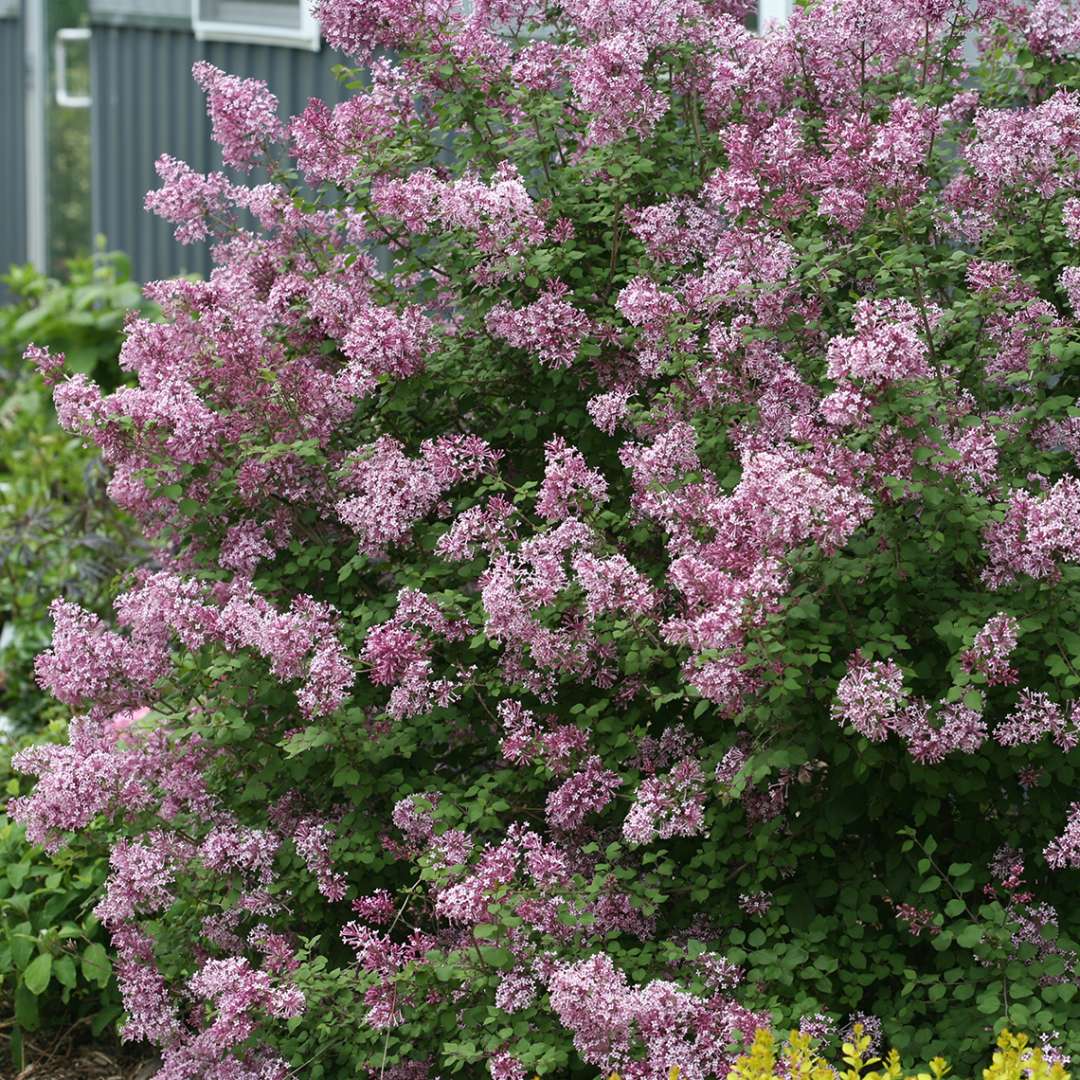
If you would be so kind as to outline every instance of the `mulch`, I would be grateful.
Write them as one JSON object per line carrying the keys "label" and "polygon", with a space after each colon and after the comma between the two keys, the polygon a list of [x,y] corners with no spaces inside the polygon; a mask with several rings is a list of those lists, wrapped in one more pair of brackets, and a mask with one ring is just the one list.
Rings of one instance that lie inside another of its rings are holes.
{"label": "mulch", "polygon": [[26,1036],[23,1048],[21,1067],[13,1067],[10,1041],[0,1036],[0,1080],[151,1080],[160,1066],[160,1060],[148,1057],[144,1048],[113,1045],[97,1046],[80,1039],[81,1032],[72,1030],[58,1035],[46,1036]]}

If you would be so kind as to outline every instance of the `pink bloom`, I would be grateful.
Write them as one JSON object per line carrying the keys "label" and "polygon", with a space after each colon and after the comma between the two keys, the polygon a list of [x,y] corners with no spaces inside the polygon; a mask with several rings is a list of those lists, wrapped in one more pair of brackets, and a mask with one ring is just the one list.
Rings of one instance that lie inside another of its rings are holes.
{"label": "pink bloom", "polygon": [[657,604],[657,598],[648,580],[621,555],[614,555],[603,559],[583,552],[575,557],[573,564],[576,575],[586,594],[586,605],[590,618],[609,612],[621,611],[637,614],[646,614]]}
{"label": "pink bloom", "polygon": [[515,310],[504,304],[497,305],[488,313],[486,321],[489,332],[511,345],[534,355],[544,364],[555,368],[566,367],[572,364],[583,341],[590,331],[592,324],[585,314],[563,299],[565,289],[552,286],[538,300],[525,307]]}
{"label": "pink bloom", "polygon": [[557,436],[545,445],[545,475],[537,498],[536,509],[538,514],[550,521],[558,521],[581,511],[583,507],[582,498],[587,498],[597,506],[607,501],[607,483],[599,472],[589,469],[581,453]]}
{"label": "pink bloom", "polygon": [[984,580],[994,589],[1010,584],[1021,574],[1037,579],[1055,579],[1058,575],[1057,559],[1069,563],[1080,562],[1080,481],[1067,476],[1054,484],[1041,499],[1023,490],[1012,490],[1004,520],[988,525],[984,533],[990,563],[983,574]]}
{"label": "pink bloom", "polygon": [[1017,643],[1019,627],[1015,619],[1003,612],[991,618],[977,633],[970,649],[961,654],[961,661],[967,671],[980,671],[991,685],[1007,685],[1016,681],[1016,671],[1008,665],[1008,660]]}
{"label": "pink bloom", "polygon": [[221,146],[224,163],[249,171],[269,143],[279,140],[283,134],[283,128],[277,114],[278,100],[261,80],[243,79],[226,74],[206,61],[197,61],[191,70],[194,79],[207,95],[207,110],[212,122],[212,138]]}
{"label": "pink bloom", "polygon": [[1044,852],[1048,864],[1055,869],[1080,868],[1080,802],[1075,802],[1070,805],[1068,821],[1064,832],[1047,846]]}
{"label": "pink bloom", "polygon": [[596,426],[602,431],[609,435],[613,435],[619,422],[627,415],[627,404],[631,394],[627,391],[614,391],[592,397],[587,404],[587,409]]}
{"label": "pink bloom", "polygon": [[620,313],[635,327],[641,327],[654,332],[663,332],[666,326],[681,310],[681,306],[674,296],[661,292],[655,283],[645,278],[637,277],[625,286],[617,298],[616,305]]}
{"label": "pink bloom", "polygon": [[48,348],[40,347],[30,343],[23,353],[23,359],[36,366],[47,386],[53,386],[58,383],[65,363],[65,354],[61,352],[52,353]]}
{"label": "pink bloom", "polygon": [[509,1054],[505,1052],[498,1052],[488,1059],[488,1069],[492,1080],[527,1080],[527,1072],[522,1064]]}
{"label": "pink bloom", "polygon": [[1067,199],[1063,208],[1063,223],[1068,237],[1072,242],[1080,244],[1080,198],[1074,198]]}
{"label": "pink bloom", "polygon": [[667,98],[650,86],[643,73],[649,47],[638,34],[631,31],[617,34],[588,47],[572,69],[570,77],[576,99],[582,109],[591,115],[587,138],[594,145],[603,145],[624,138],[629,131],[641,138],[647,137],[668,108]]}
{"label": "pink bloom", "polygon": [[893,661],[865,661],[857,656],[849,665],[848,672],[838,685],[832,709],[834,718],[842,725],[850,724],[861,734],[873,741],[884,741],[896,722],[899,709],[904,699],[903,674]]}
{"label": "pink bloom", "polygon": [[176,225],[175,237],[180,243],[187,244],[204,240],[230,219],[235,198],[235,189],[224,174],[216,172],[203,175],[195,172],[184,163],[164,154],[155,161],[155,171],[164,183],[158,190],[147,193],[143,204],[147,210]]}
{"label": "pink bloom", "polygon": [[435,509],[445,491],[466,478],[476,476],[493,469],[498,457],[483,440],[470,436],[427,441],[421,448],[421,457],[413,459],[406,456],[401,443],[389,436],[384,436],[356,452],[350,460],[344,487],[354,493],[338,501],[336,508],[339,518],[360,537],[361,549],[366,555],[379,556],[389,544],[405,541],[414,524]]}
{"label": "pink bloom", "polygon": [[858,335],[851,338],[836,337],[829,343],[827,355],[827,373],[830,380],[857,379],[871,386],[881,386],[891,382],[929,377],[932,373],[927,361],[928,348],[918,335],[919,328],[916,309],[902,301],[888,306],[861,299],[856,306],[855,321]]}
{"label": "pink bloom", "polygon": [[772,908],[772,895],[766,891],[759,891],[754,893],[740,894],[737,905],[747,914],[753,916],[760,916],[766,914]]}
{"label": "pink bloom", "polygon": [[657,838],[667,839],[676,836],[692,836],[700,834],[704,829],[705,777],[698,763],[689,757],[676,764],[667,775],[644,779],[638,789],[634,802],[623,823],[623,836],[633,844],[646,844]]}
{"label": "pink bloom", "polygon": [[1063,269],[1059,278],[1060,285],[1068,298],[1069,304],[1075,317],[1080,318],[1080,266],[1071,266]]}
{"label": "pink bloom", "polygon": [[351,362],[345,372],[355,381],[360,396],[366,396],[374,385],[375,377],[389,375],[396,379],[407,378],[423,370],[425,356],[431,346],[431,323],[418,308],[409,307],[400,315],[386,308],[368,304],[355,314],[341,343],[341,349]]}
{"label": "pink bloom", "polygon": [[1045,693],[1025,689],[1021,692],[1014,708],[994,732],[995,739],[1003,746],[1015,746],[1035,743],[1050,735],[1059,748],[1067,753],[1080,744],[1080,729],[1077,724],[1076,702],[1071,703],[1068,719],[1064,710]]}
{"label": "pink bloom", "polygon": [[555,830],[572,831],[578,828],[589,814],[601,811],[613,799],[615,791],[623,784],[618,774],[604,768],[600,757],[592,756],[584,764],[581,770],[569,778],[557,789],[549,794],[546,803],[546,815],[549,825]]}
{"label": "pink bloom", "polygon": [[375,48],[396,49],[407,47],[426,29],[447,22],[454,6],[451,0],[366,0],[362,4],[352,0],[316,0],[313,9],[328,45],[345,53],[361,64],[368,60]]}

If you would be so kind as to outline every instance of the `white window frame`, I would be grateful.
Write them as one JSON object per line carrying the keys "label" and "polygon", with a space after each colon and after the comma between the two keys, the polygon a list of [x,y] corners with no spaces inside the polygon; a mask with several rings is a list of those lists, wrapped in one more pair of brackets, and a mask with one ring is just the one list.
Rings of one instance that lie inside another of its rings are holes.
{"label": "white window frame", "polygon": [[[197,40],[235,42],[283,46],[319,51],[321,47],[320,27],[310,9],[310,0],[295,0],[298,22],[295,28],[283,27],[258,18],[259,8],[265,6],[254,0],[249,0],[253,18],[249,21],[228,21],[215,16],[216,0],[191,0],[192,27]],[[234,6],[245,0],[229,0]]]}
{"label": "white window frame", "polygon": [[771,23],[786,24],[792,12],[793,5],[792,0],[758,0],[758,24],[759,32],[763,31],[765,27]]}

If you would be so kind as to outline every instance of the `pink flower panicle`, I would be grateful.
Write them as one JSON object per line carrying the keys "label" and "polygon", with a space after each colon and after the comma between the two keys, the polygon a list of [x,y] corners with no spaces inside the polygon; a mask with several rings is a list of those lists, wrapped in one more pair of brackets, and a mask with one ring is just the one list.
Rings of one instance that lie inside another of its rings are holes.
{"label": "pink flower panicle", "polygon": [[414,525],[438,507],[445,493],[461,481],[493,471],[500,455],[483,440],[475,436],[446,437],[424,442],[419,458],[410,458],[396,439],[384,435],[373,443],[357,451],[349,460],[343,487],[352,494],[336,502],[338,518],[359,536],[361,552],[374,557],[383,555],[388,545],[404,542]]}
{"label": "pink flower panicle", "polygon": [[546,803],[546,818],[551,828],[556,831],[571,832],[579,828],[590,814],[603,810],[611,801],[622,782],[617,773],[604,768],[601,759],[594,755],[585,762],[583,768],[563,782],[561,786],[548,795]]}
{"label": "pink flower panicle", "polygon": [[1080,745],[1080,719],[1076,701],[1070,702],[1067,713],[1045,693],[1023,689],[1014,707],[994,732],[995,739],[1003,746],[1027,745],[1039,742],[1048,735],[1063,752],[1068,753]]}
{"label": "pink flower panicle", "polygon": [[562,298],[566,290],[553,285],[537,301],[516,310],[504,304],[495,305],[487,315],[486,324],[489,332],[516,348],[534,355],[541,363],[554,368],[569,367],[574,361],[582,344],[592,328],[591,322],[586,314]]}
{"label": "pink flower panicle", "polygon": [[1040,498],[1019,489],[1010,493],[1004,520],[988,525],[984,533],[989,563],[982,576],[989,587],[995,589],[1011,585],[1021,574],[1036,579],[1056,579],[1059,574],[1059,562],[1080,563],[1080,480],[1066,476],[1058,481]]}
{"label": "pink flower panicle", "polygon": [[1009,665],[1009,658],[1016,647],[1016,638],[1021,626],[1010,616],[1000,613],[987,621],[982,630],[978,631],[970,648],[959,655],[965,671],[983,673],[989,686],[1008,686],[1016,681],[1016,670]]}
{"label": "pink flower panicle", "polygon": [[698,762],[691,758],[685,758],[676,764],[669,773],[661,777],[650,777],[642,781],[635,796],[635,800],[623,823],[623,835],[632,844],[646,844],[657,838],[667,839],[676,836],[696,836],[704,830],[705,776]]}
{"label": "pink flower panicle", "polygon": [[545,475],[539,491],[536,506],[536,512],[549,521],[559,521],[568,516],[580,514],[584,507],[584,498],[598,506],[607,500],[607,483],[600,472],[589,469],[581,453],[556,436],[545,445]]}
{"label": "pink flower panicle", "polygon": [[1052,869],[1080,868],[1080,802],[1074,802],[1070,805],[1067,823],[1064,832],[1052,841],[1043,851],[1048,864]]}
{"label": "pink flower panicle", "polygon": [[231,221],[236,199],[236,190],[224,174],[217,172],[201,175],[182,162],[163,153],[155,163],[155,170],[163,183],[159,189],[147,193],[144,202],[145,209],[175,225],[175,239],[183,244],[197,243],[215,234]]}
{"label": "pink flower panicle", "polygon": [[669,981],[655,980],[641,987],[632,986],[606,953],[600,952],[582,960],[557,966],[547,983],[552,1006],[561,1023],[572,1032],[575,1048],[584,1060],[605,1074],[613,1072],[637,1080],[666,1074],[677,1066],[681,1077],[697,1080],[728,1073],[736,1057],[728,1047],[748,1044],[757,1028],[768,1025],[764,1017],[747,1011],[720,994],[707,999],[692,996]]}
{"label": "pink flower panicle", "polygon": [[31,343],[26,347],[22,358],[32,364],[37,369],[48,386],[55,386],[60,380],[65,362],[65,354],[61,352],[52,352],[48,347],[41,347]]}
{"label": "pink flower panicle", "polygon": [[903,673],[893,661],[866,661],[857,656],[849,665],[848,672],[838,685],[832,709],[834,718],[842,725],[851,724],[860,734],[873,741],[884,741],[895,725],[900,707],[904,700]]}
{"label": "pink flower panicle", "polygon": [[279,141],[283,135],[283,128],[277,114],[278,100],[261,80],[239,78],[225,73],[206,61],[197,61],[192,68],[193,78],[207,96],[207,110],[212,122],[212,138],[220,145],[225,163],[247,171],[256,163],[256,159],[271,143]]}

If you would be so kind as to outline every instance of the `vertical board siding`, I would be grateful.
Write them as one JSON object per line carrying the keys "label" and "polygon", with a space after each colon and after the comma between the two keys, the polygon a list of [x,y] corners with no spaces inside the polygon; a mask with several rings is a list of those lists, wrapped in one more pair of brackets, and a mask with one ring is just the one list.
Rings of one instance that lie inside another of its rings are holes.
{"label": "vertical board siding", "polygon": [[161,153],[168,153],[202,172],[222,168],[219,149],[211,142],[203,95],[191,79],[191,65],[203,58],[231,74],[265,80],[279,100],[282,118],[300,112],[312,95],[334,103],[349,95],[330,73],[331,66],[345,59],[327,48],[317,53],[288,47],[198,41],[188,32],[168,28],[94,23],[91,43],[93,195],[93,230],[106,236],[109,246],[129,253],[137,280],[147,281],[187,272],[209,273],[210,263],[206,245],[180,246],[172,237],[173,227],[142,210],[145,193],[159,184],[152,164]]}
{"label": "vertical board siding", "polygon": [[[19,18],[0,18],[0,145],[6,149],[0,156],[0,192],[4,204],[0,211],[0,272],[6,272],[10,264],[26,262],[26,218],[25,133],[23,25]],[[0,304],[5,299],[6,287],[0,283]]]}

